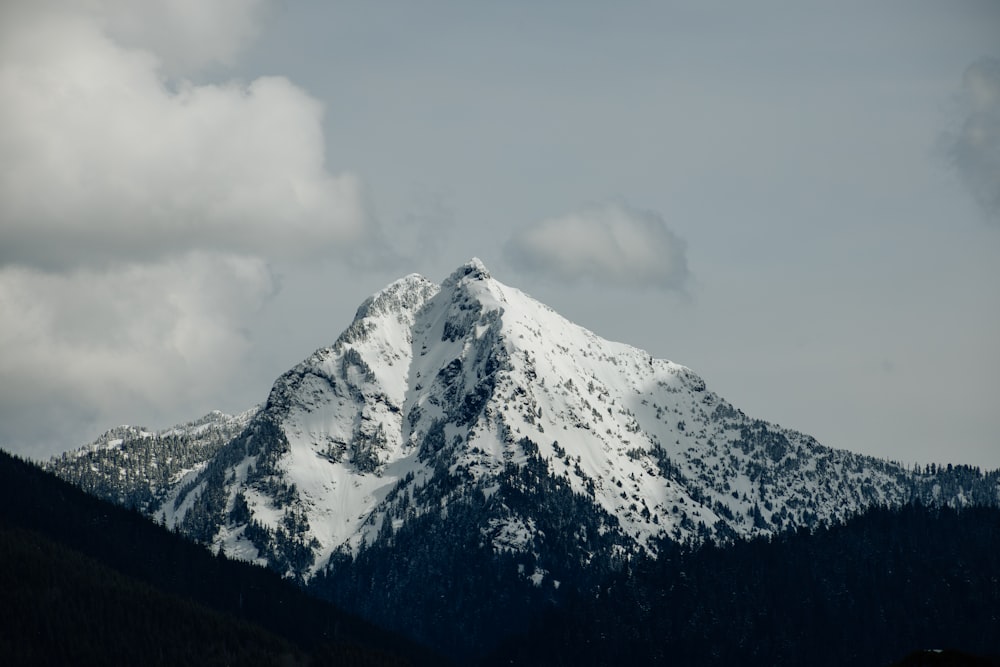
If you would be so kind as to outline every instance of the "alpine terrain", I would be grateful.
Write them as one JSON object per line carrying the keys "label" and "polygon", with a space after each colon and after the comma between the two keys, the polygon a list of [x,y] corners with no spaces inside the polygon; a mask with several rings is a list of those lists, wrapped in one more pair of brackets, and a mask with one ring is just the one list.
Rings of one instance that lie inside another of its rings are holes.
{"label": "alpine terrain", "polygon": [[111,431],[92,445],[49,461],[48,468],[90,491],[140,511],[227,555],[264,564],[357,612],[461,655],[527,624],[526,605],[556,603],[567,590],[584,590],[638,557],[652,557],[678,546],[777,534],[790,529],[838,523],[873,506],[998,504],[998,476],[965,467],[905,468],[897,464],[823,446],[807,435],[750,417],[713,392],[692,370],[621,343],[610,342],[570,322],[517,289],[501,284],[474,258],[438,285],[416,274],[402,278],[365,301],[344,333],[277,379],[265,404],[234,417],[218,414],[158,434],[124,426]]}

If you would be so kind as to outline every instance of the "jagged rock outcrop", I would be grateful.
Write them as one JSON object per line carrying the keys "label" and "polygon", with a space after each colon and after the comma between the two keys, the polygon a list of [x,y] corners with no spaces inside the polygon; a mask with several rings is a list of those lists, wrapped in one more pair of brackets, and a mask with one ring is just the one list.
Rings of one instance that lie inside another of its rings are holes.
{"label": "jagged rock outcrop", "polygon": [[128,481],[116,497],[231,555],[259,561],[304,581],[379,544],[391,544],[396,534],[420,521],[448,522],[459,504],[476,510],[460,512],[487,551],[515,556],[524,579],[545,586],[643,551],[654,555],[665,541],[685,543],[763,534],[841,520],[872,505],[899,505],[914,499],[945,504],[998,503],[997,477],[966,468],[910,470],[889,462],[823,446],[807,435],[749,417],[707,388],[703,380],[686,367],[604,339],[568,321],[520,291],[496,281],[479,260],[471,260],[438,285],[416,275],[407,276],[363,302],[351,324],[330,347],[318,350],[277,380],[264,406],[233,421],[243,430],[186,461],[185,474],[163,474],[160,454],[153,467],[129,457],[107,459],[114,446],[97,447],[53,462],[51,467],[70,479],[82,480],[79,463],[101,452],[111,488],[115,469]]}

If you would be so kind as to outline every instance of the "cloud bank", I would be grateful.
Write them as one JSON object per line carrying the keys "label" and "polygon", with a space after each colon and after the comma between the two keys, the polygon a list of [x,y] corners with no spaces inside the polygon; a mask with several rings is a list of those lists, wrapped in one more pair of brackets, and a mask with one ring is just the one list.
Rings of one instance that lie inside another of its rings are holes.
{"label": "cloud bank", "polygon": [[514,267],[565,282],[589,280],[595,283],[625,288],[682,289],[689,278],[684,241],[670,230],[661,216],[654,212],[635,209],[623,203],[607,203],[593,206],[565,216],[544,220],[518,233],[509,240],[505,248],[505,255]]}
{"label": "cloud bank", "polygon": [[90,0],[91,13],[99,20],[113,39],[126,46],[147,49],[157,54],[163,70],[169,75],[177,76],[214,65],[232,65],[241,51],[256,38],[269,11],[269,0],[145,0],[139,3],[132,0]]}
{"label": "cloud bank", "polygon": [[153,264],[129,265],[112,272],[87,269],[60,274],[19,267],[0,268],[0,351],[0,436],[0,446],[40,437],[43,441],[31,443],[50,452],[84,443],[83,429],[110,427],[119,411],[126,411],[131,419],[155,419],[165,410],[184,408],[193,416],[207,411],[239,366],[251,343],[239,326],[275,288],[272,277],[263,260],[215,253],[195,253]]}
{"label": "cloud bank", "polygon": [[193,85],[182,80],[169,89],[151,52],[124,48],[103,32],[99,22],[86,16],[40,11],[3,30],[0,55],[0,218],[3,222],[0,266],[14,263],[52,270],[102,263],[119,258],[148,259],[198,248],[291,258],[334,252],[340,245],[358,241],[366,231],[359,181],[351,175],[334,176],[325,171],[321,104],[282,77],[260,78],[248,84]]}
{"label": "cloud bank", "polygon": [[160,420],[183,409],[189,416],[217,406],[218,393],[240,376],[251,342],[243,326],[276,290],[270,264],[337,256],[349,260],[380,251],[358,178],[326,171],[321,104],[283,76],[195,85],[182,74],[231,62],[257,31],[265,3],[256,1],[130,3],[123,0],[96,0],[80,4],[44,1],[0,4],[0,277],[0,445],[38,456],[81,444],[98,429],[125,420]]}
{"label": "cloud bank", "polygon": [[947,138],[949,156],[960,178],[981,208],[985,216],[991,223],[1000,225],[1000,59],[984,57],[968,67],[964,73],[960,98],[964,119],[959,130]]}

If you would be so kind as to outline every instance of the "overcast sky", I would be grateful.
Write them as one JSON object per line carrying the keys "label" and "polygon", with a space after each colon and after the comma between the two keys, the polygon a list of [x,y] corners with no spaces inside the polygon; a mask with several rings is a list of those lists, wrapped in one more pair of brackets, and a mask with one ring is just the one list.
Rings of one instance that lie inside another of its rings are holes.
{"label": "overcast sky", "polygon": [[219,409],[233,413],[264,400],[276,376],[340,334],[363,299],[395,278],[417,271],[438,282],[471,256],[481,257],[496,278],[525,291],[598,334],[692,367],[713,389],[745,412],[816,436],[822,443],[909,463],[950,462],[1000,466],[1000,2],[715,2],[269,2],[265,0],[5,1],[0,9],[0,446],[36,458],[78,446],[121,422],[161,428]]}

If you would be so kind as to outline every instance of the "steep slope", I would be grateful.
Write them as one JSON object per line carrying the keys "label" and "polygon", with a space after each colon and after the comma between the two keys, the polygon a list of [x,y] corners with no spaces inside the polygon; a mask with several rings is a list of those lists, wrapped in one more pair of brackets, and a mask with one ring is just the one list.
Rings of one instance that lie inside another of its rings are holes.
{"label": "steep slope", "polygon": [[441,657],[314,598],[266,569],[218,556],[132,512],[86,493],[38,467],[0,450],[0,577],[4,593],[0,598],[0,652],[5,664],[311,664],[315,665],[442,664]]}
{"label": "steep slope", "polygon": [[264,564],[357,612],[465,659],[531,622],[532,614],[574,590],[589,590],[636,559],[684,544],[772,535],[788,529],[836,523],[873,506],[900,506],[914,499],[930,505],[998,505],[1000,475],[960,466],[919,470],[823,446],[804,434],[751,418],[714,393],[689,369],[624,344],[609,342],[570,322],[518,290],[497,282],[477,259],[463,265],[439,285],[414,274],[398,280],[361,304],[353,321],[332,346],[320,349],[277,379],[264,406],[225,423],[244,427],[224,444],[197,451],[165,475],[160,461],[174,461],[157,444],[147,457],[124,456],[131,441],[155,445],[164,438],[108,436],[106,444],[52,462],[51,468],[71,479],[76,470],[106,481],[105,493],[230,556]]}
{"label": "steep slope", "polygon": [[[440,287],[418,276],[407,276],[363,303],[351,325],[331,347],[321,349],[277,380],[266,405],[245,430],[190,483],[180,486],[156,515],[233,554],[283,566],[286,573],[309,578],[336,552],[354,553],[411,518],[430,512],[446,513],[448,502],[476,490],[490,500],[509,466],[532,468],[591,504],[597,532],[622,552],[655,552],[658,540],[699,541],[704,538],[769,534],[786,528],[841,520],[871,505],[899,505],[932,486],[932,479],[889,463],[822,446],[808,436],[748,417],[708,389],[691,370],[624,344],[605,341],[496,279],[476,259],[454,272]],[[483,516],[482,530],[496,551],[536,552],[543,535],[535,517],[499,504]],[[997,486],[971,474],[968,484],[944,502],[997,501]],[[591,535],[577,530],[577,547],[590,552]]]}

